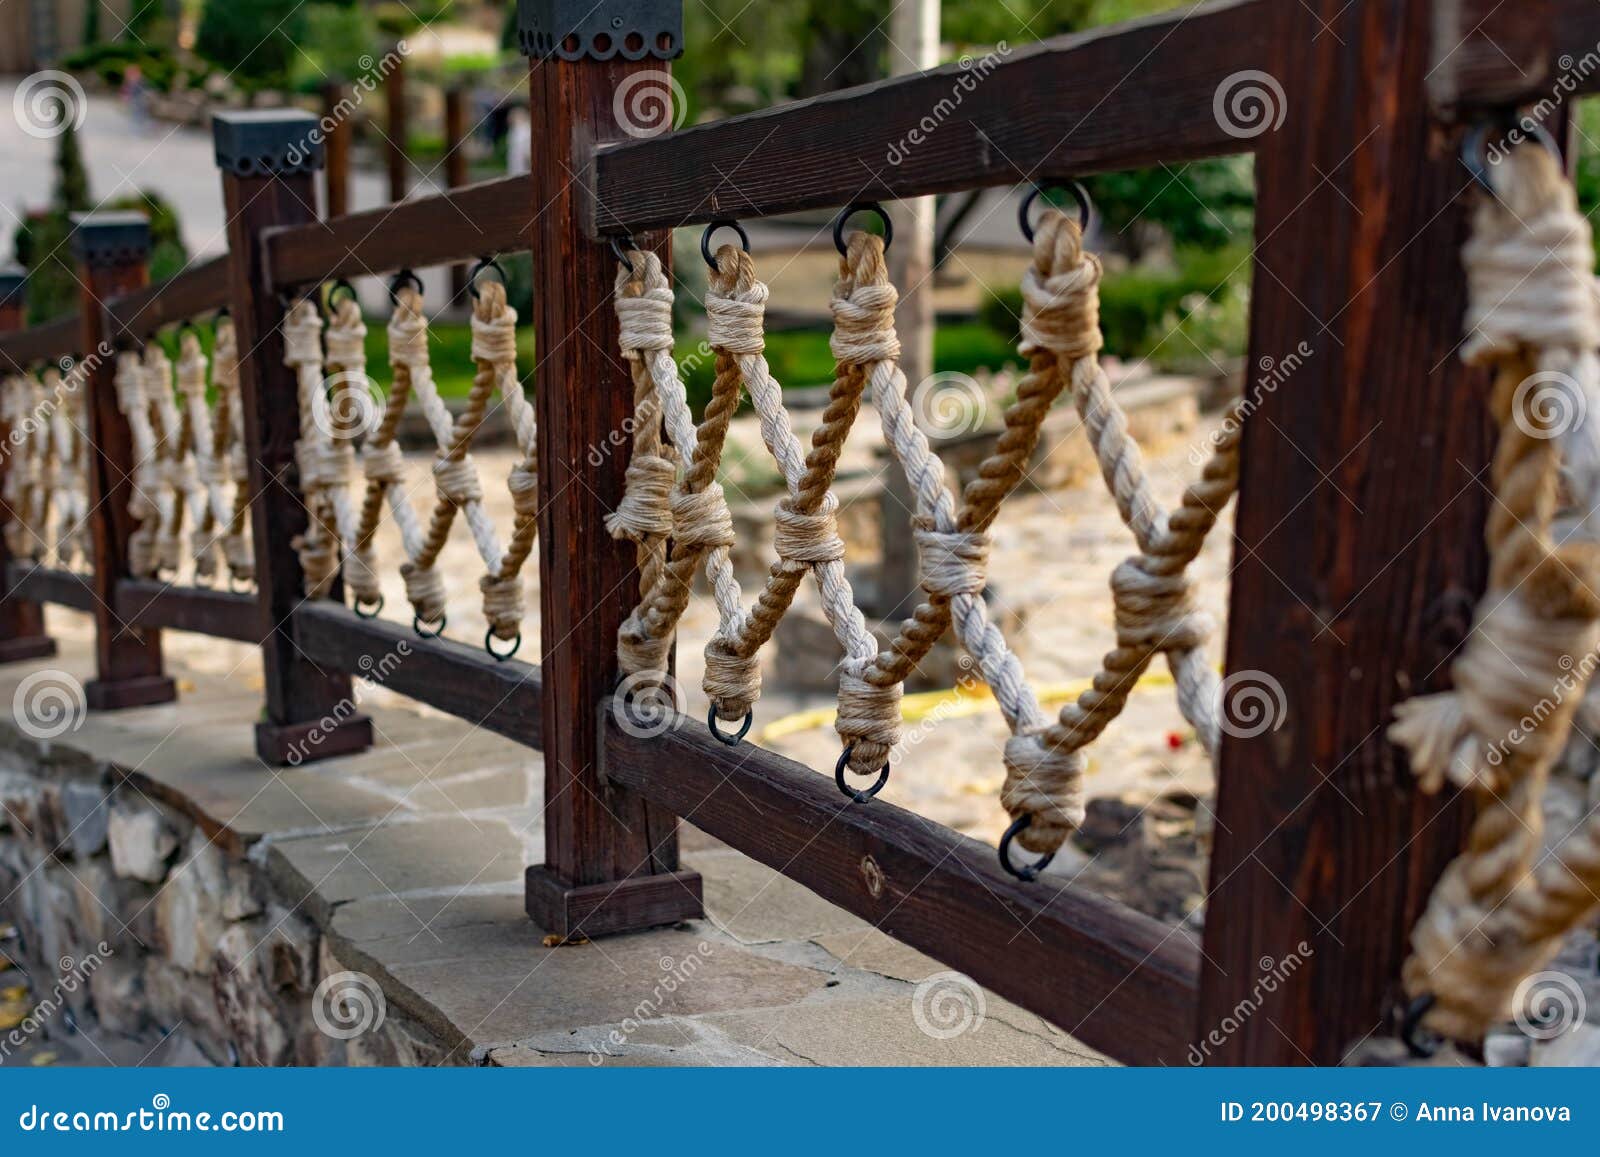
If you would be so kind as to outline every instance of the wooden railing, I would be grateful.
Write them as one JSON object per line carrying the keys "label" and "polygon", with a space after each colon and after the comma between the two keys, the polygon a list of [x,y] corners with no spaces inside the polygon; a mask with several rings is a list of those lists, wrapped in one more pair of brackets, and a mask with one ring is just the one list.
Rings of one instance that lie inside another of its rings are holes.
{"label": "wooden railing", "polygon": [[[1138,1063],[1329,1063],[1384,1024],[1409,927],[1463,834],[1463,808],[1420,797],[1382,729],[1396,700],[1441,681],[1483,577],[1483,489],[1466,483],[1489,459],[1483,380],[1453,357],[1465,296],[1457,260],[1468,187],[1451,136],[1464,122],[1549,94],[1562,58],[1593,52],[1600,19],[1586,0],[1499,5],[1490,0],[1220,0],[1189,11],[1016,48],[930,132],[924,121],[961,77],[952,67],[642,140],[627,140],[614,119],[617,89],[642,73],[669,100],[663,59],[535,59],[530,73],[536,172],[327,221],[314,219],[314,172],[316,125],[300,113],[219,115],[219,155],[252,161],[222,175],[231,255],[146,288],[140,263],[94,239],[127,224],[88,220],[79,229],[84,301],[78,318],[0,337],[0,368],[98,352],[225,305],[238,324],[258,587],[251,595],[177,588],[126,574],[129,448],[103,351],[92,375],[95,548],[93,578],[8,562],[0,658],[37,657],[44,642],[32,608],[51,602],[94,613],[99,641],[92,706],[111,709],[170,698],[158,632],[174,628],[261,644],[267,681],[261,758],[321,758],[366,747],[371,728],[348,710],[351,678],[407,645],[387,687],[546,753],[546,862],[528,871],[528,912],[559,936],[593,936],[701,915],[699,878],[677,864],[678,816],[1119,1058]],[[884,802],[850,803],[814,770],[750,745],[726,746],[691,724],[648,739],[628,734],[611,714],[616,633],[636,588],[632,551],[606,534],[602,515],[622,498],[626,461],[587,455],[629,419],[632,392],[617,350],[609,240],[622,235],[666,255],[669,227],[1244,152],[1256,154],[1258,201],[1251,364],[1310,348],[1293,380],[1252,399],[1238,515],[1228,669],[1270,671],[1287,693],[1287,725],[1262,737],[1225,739],[1204,943],[1061,880],[1024,884],[997,871],[992,849]],[[540,480],[541,662],[493,662],[481,650],[352,613],[340,599],[306,601],[293,539],[307,521],[292,461],[299,416],[280,332],[287,301],[328,281],[529,248],[539,271],[535,321]],[[1266,74],[1281,91],[1281,123],[1249,136],[1217,116],[1217,93],[1242,73]],[[544,45],[563,4],[524,3]],[[1262,992],[1260,972],[1293,954],[1292,979]],[[670,8],[613,1],[599,7],[624,21]],[[888,152],[917,130],[924,141],[893,165]]]}

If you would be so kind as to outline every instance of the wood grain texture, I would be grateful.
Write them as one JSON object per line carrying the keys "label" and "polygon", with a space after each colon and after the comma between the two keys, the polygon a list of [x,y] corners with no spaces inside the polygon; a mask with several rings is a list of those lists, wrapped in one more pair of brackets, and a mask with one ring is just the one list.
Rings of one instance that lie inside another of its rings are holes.
{"label": "wood grain texture", "polygon": [[[1224,738],[1197,1036],[1214,1064],[1331,1064],[1384,1024],[1411,926],[1463,836],[1463,808],[1417,792],[1404,758],[1383,732],[1398,701],[1446,686],[1449,658],[1464,636],[1487,571],[1482,526],[1489,495],[1480,481],[1492,450],[1483,374],[1466,372],[1457,355],[1466,296],[1459,255],[1466,236],[1467,178],[1453,150],[1434,138],[1425,100],[1431,2],[1422,0],[1344,5],[1343,0],[1307,0],[1273,7],[1274,74],[1285,86],[1289,121],[1259,142],[1256,258],[1248,398],[1255,404],[1244,431],[1227,665],[1231,678],[1282,690],[1277,729],[1240,726]],[[1260,1006],[1218,1045],[1207,1038],[1247,998]],[[1299,967],[1270,993],[1258,987],[1265,971],[1293,957]]]}
{"label": "wood grain texture", "polygon": [[330,126],[324,137],[325,218],[345,216],[349,211],[349,197],[353,106],[345,103],[352,100],[349,85],[339,81],[331,81],[323,86],[323,125]]}
{"label": "wood grain texture", "polygon": [[5,573],[5,580],[8,587],[19,595],[35,602],[62,606],[91,613],[96,607],[96,593],[92,581],[88,576],[75,572],[35,565],[26,560],[13,560],[8,563]]}
{"label": "wood grain texture", "polygon": [[1051,876],[1029,886],[1002,874],[992,848],[878,799],[863,807],[844,799],[829,777],[771,752],[747,745],[731,748],[710,737],[702,721],[685,719],[661,736],[636,738],[608,716],[604,731],[605,778],[641,794],[846,910],[1058,1025],[1072,1036],[1129,1064],[1183,1064],[1190,1044],[1199,965],[1197,948],[1182,932]]}
{"label": "wood grain texture", "polygon": [[143,288],[148,280],[144,262],[80,265],[79,350],[88,356],[86,367],[89,455],[88,497],[96,629],[96,679],[84,688],[92,708],[116,709],[175,699],[176,684],[164,675],[160,631],[125,624],[114,612],[115,584],[131,576],[128,567],[128,545],[137,524],[128,509],[135,463],[132,435],[117,400],[115,386],[116,361],[103,302]]}
{"label": "wood grain texture", "polygon": [[514,659],[499,663],[477,648],[447,639],[423,639],[409,625],[377,619],[363,619],[347,608],[325,603],[304,603],[293,612],[294,639],[309,659],[327,668],[368,679],[460,719],[538,750],[543,744],[540,668]]}
{"label": "wood grain texture", "polygon": [[106,303],[107,324],[112,341],[127,339],[141,341],[165,326],[198,318],[229,305],[229,257],[225,254],[191,266],[167,280],[112,299]]}
{"label": "wood grain texture", "polygon": [[442,195],[421,197],[397,205],[275,231],[266,239],[267,261],[273,287],[286,290],[336,278],[389,274],[403,267],[420,268],[492,254],[525,250],[530,246],[533,192],[530,177],[522,175],[484,182]]}
{"label": "wood grain texture", "polygon": [[[323,719],[352,697],[348,674],[318,665],[296,648],[289,619],[304,599],[303,573],[293,541],[306,527],[307,515],[299,489],[294,447],[299,435],[298,387],[294,373],[284,365],[283,305],[269,285],[265,270],[265,231],[274,226],[303,223],[315,217],[314,174],[303,173],[287,177],[222,175],[227,220],[233,312],[240,351],[239,380],[251,503],[251,528],[259,595],[256,637],[261,641],[266,698],[266,717],[257,729],[257,749],[264,759],[281,755],[287,743],[275,730],[297,731],[302,724]],[[358,715],[339,725],[370,737],[370,722]],[[336,580],[329,597],[342,601],[342,584]]]}
{"label": "wood grain texture", "polygon": [[261,618],[255,594],[194,587],[181,587],[154,580],[128,579],[117,582],[113,609],[124,622],[147,628],[174,629],[258,645],[262,638]]}
{"label": "wood grain texture", "polygon": [[56,361],[79,354],[82,337],[82,324],[75,313],[42,325],[0,334],[0,372],[24,372],[39,362]]}
{"label": "wood grain texture", "polygon": [[1213,109],[1217,90],[1232,74],[1264,67],[1267,0],[1214,0],[1157,16],[997,51],[994,56],[833,93],[667,134],[599,149],[583,182],[591,189],[585,210],[592,235],[707,222],[718,217],[750,218],[865,199],[886,200],[1244,152],[1250,143],[1228,133]]}
{"label": "wood grain texture", "polygon": [[1578,95],[1600,91],[1600,6],[1592,0],[1437,0],[1427,92],[1437,112],[1444,117],[1469,119],[1475,112],[1524,104],[1562,105]]}
{"label": "wood grain texture", "polygon": [[[553,878],[570,888],[677,871],[676,818],[635,795],[599,782],[596,709],[609,698],[617,677],[616,632],[639,594],[632,544],[610,538],[603,519],[623,498],[627,455],[620,447],[632,413],[631,377],[618,351],[618,324],[612,302],[616,263],[607,246],[587,239],[578,216],[572,174],[589,142],[618,137],[613,98],[617,86],[634,74],[661,70],[661,61],[534,61],[529,74],[534,138],[537,143],[530,213],[535,218],[534,263],[542,271],[542,289],[535,301],[537,363],[535,373],[541,496],[539,527],[541,654],[546,771],[545,864]],[[667,236],[639,238],[665,255]],[[562,906],[548,896],[550,911]]]}

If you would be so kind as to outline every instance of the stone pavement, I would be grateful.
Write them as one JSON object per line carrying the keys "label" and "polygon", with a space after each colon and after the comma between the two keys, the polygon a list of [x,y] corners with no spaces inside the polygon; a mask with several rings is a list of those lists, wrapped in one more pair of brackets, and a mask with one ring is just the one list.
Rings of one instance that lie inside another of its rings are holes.
{"label": "stone pavement", "polygon": [[[93,668],[81,616],[52,609],[52,628],[65,637],[58,659],[0,668],[0,702],[14,706],[0,728],[0,912],[20,942],[4,946],[26,969],[39,1008],[30,1041],[87,1064],[150,1055],[133,1045],[167,1043],[149,1063],[371,1063],[537,1065],[1018,1064],[1089,1065],[1108,1063],[1058,1029],[987,992],[692,828],[684,830],[685,861],[705,876],[707,919],[660,930],[553,948],[521,910],[521,870],[541,859],[540,754],[419,709],[368,704],[380,741],[370,753],[297,768],[267,769],[251,753],[251,724],[259,713],[259,676],[247,651],[228,674],[179,667],[180,703],[110,714],[75,716],[48,740],[24,703],[45,681],[70,689]],[[51,978],[71,1015],[45,1015]],[[62,995],[69,968],[89,972],[94,973]]]}

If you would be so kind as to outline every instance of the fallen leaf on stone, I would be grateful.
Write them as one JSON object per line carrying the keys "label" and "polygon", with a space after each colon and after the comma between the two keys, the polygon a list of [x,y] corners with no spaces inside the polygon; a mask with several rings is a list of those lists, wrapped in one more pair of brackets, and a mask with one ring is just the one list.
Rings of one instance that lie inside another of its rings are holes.
{"label": "fallen leaf on stone", "polygon": [[45,1051],[37,1054],[33,1057],[30,1063],[35,1067],[40,1067],[53,1065],[59,1057],[55,1052],[49,1051]]}
{"label": "fallen leaf on stone", "polygon": [[32,1010],[26,1004],[10,1003],[0,1006],[0,1031],[14,1028],[23,1022]]}
{"label": "fallen leaf on stone", "polygon": [[11,1003],[25,1000],[29,991],[25,985],[17,985],[0,989],[0,1001]]}

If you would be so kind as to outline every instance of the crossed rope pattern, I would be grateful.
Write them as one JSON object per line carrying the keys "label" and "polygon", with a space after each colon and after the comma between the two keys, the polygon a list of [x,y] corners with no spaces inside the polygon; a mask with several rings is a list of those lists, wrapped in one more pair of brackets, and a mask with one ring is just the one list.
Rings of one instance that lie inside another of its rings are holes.
{"label": "crossed rope pattern", "polygon": [[[477,371],[462,413],[453,416],[433,381],[422,292],[414,283],[396,287],[387,334],[392,381],[374,423],[361,420],[378,391],[367,374],[364,347],[366,329],[353,294],[339,299],[325,330],[312,302],[299,302],[285,322],[286,363],[295,369],[300,387],[301,437],[295,449],[308,516],[307,532],[296,540],[309,597],[325,597],[340,569],[359,606],[382,604],[374,541],[386,506],[399,534],[405,557],[400,570],[417,625],[445,623],[447,590],[437,563],[458,515],[468,528],[486,571],[478,582],[491,637],[505,641],[519,640],[525,609],[521,574],[536,539],[538,500],[535,411],[522,390],[516,367],[516,316],[500,283],[488,280],[475,286],[471,351]],[[469,450],[496,395],[507,410],[521,457],[507,480],[516,519],[505,545],[483,506],[483,482]],[[432,471],[436,497],[425,525],[405,492],[406,470],[397,435],[411,398],[418,402],[438,444]],[[360,450],[364,487],[359,508],[349,496],[358,438],[364,425],[372,425]]]}
{"label": "crossed rope pattern", "polygon": [[64,375],[56,366],[47,367],[41,375],[11,375],[0,389],[0,417],[7,429],[7,461],[3,497],[11,515],[4,529],[7,547],[14,556],[68,568],[80,559],[87,562],[91,556],[87,518],[88,443],[84,429],[83,366],[79,362]]}
{"label": "crossed rope pattern", "polygon": [[[831,302],[836,377],[809,455],[798,441],[762,353],[766,286],[756,279],[750,256],[729,244],[718,251],[706,301],[717,375],[704,419],[695,427],[671,352],[671,288],[656,256],[633,250],[618,275],[615,302],[635,390],[633,446],[625,497],[609,523],[613,534],[638,544],[642,598],[619,632],[618,654],[623,673],[664,675],[673,631],[686,607],[693,574],[705,565],[719,613],[719,629],[706,649],[705,689],[718,719],[746,717],[760,693],[759,656],[809,571],[817,577],[826,616],[844,649],[836,724],[850,772],[878,774],[901,737],[899,705],[904,681],[951,627],[995,695],[1011,729],[1002,799],[1023,848],[1051,854],[1084,819],[1082,750],[1117,716],[1151,659],[1165,653],[1174,672],[1180,706],[1211,755],[1217,750],[1217,680],[1203,653],[1214,624],[1195,605],[1187,570],[1237,486],[1240,409],[1232,412],[1201,476],[1170,514],[1155,501],[1124,415],[1097,360],[1099,261],[1083,250],[1080,224],[1051,209],[1036,233],[1034,259],[1024,278],[1023,352],[1031,361],[995,451],[957,501],[909,405],[893,318],[898,296],[889,280],[882,239],[857,231],[847,241]],[[1112,575],[1119,640],[1089,689],[1051,725],[984,603],[991,529],[1004,499],[1022,479],[1052,402],[1069,387],[1108,486],[1141,551]],[[841,452],[869,388],[892,456],[911,484],[924,599],[882,651],[865,624],[845,575],[832,486]],[[748,612],[728,560],[734,529],[715,471],[742,391],[747,391],[786,485],[775,512],[776,563]]]}

